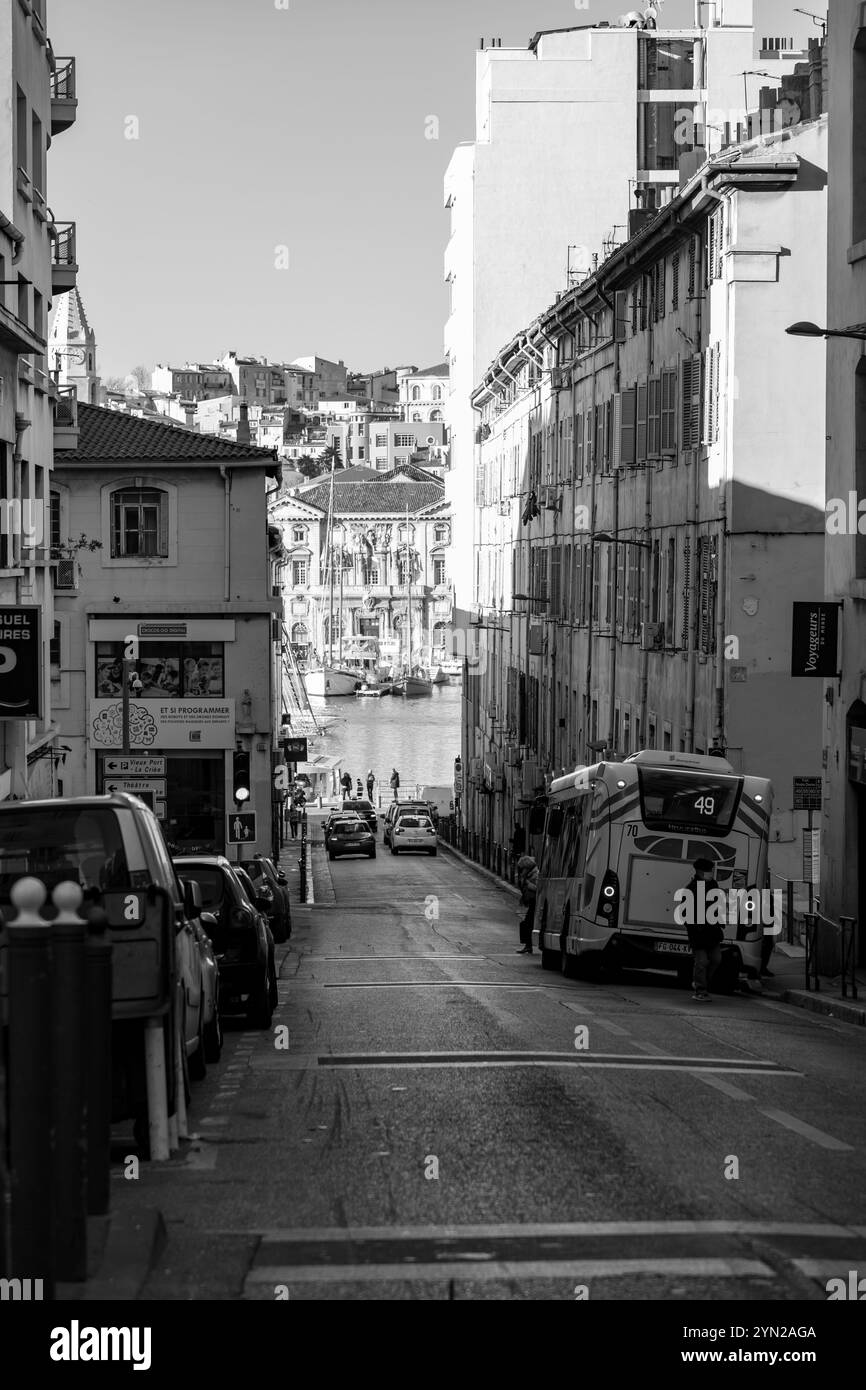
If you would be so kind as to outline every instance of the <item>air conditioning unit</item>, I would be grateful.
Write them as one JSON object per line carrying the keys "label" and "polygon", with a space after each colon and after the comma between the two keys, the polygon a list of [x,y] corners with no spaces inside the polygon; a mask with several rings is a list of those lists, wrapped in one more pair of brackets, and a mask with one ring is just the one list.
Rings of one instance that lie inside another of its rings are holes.
{"label": "air conditioning unit", "polygon": [[54,573],[54,589],[69,591],[77,589],[77,570],[76,561],[68,559],[58,561]]}
{"label": "air conditioning unit", "polygon": [[640,644],[641,650],[650,651],[664,649],[664,624],[657,622],[643,622],[641,626],[641,633]]}
{"label": "air conditioning unit", "polygon": [[538,788],[543,785],[544,779],[540,766],[536,763],[525,762],[522,771],[522,795],[526,798],[533,797],[536,793]]}
{"label": "air conditioning unit", "polygon": [[469,770],[468,777],[470,782],[477,783],[481,781],[483,776],[483,764],[480,756],[472,756],[469,761]]}

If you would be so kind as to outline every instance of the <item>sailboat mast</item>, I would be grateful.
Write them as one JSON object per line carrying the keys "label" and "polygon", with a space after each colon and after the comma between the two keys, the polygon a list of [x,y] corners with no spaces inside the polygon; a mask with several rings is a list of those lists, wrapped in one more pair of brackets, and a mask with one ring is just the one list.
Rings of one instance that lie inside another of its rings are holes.
{"label": "sailboat mast", "polygon": [[412,653],[411,595],[411,573],[409,549],[409,537],[408,504],[406,510],[405,534],[406,542],[407,601],[407,619],[408,649],[408,668],[411,673]]}
{"label": "sailboat mast", "polygon": [[333,666],[333,632],[334,610],[334,554],[333,531],[334,482],[335,460],[335,454],[332,452],[328,517],[328,558],[330,569],[329,594],[329,655],[328,662],[329,666]]}

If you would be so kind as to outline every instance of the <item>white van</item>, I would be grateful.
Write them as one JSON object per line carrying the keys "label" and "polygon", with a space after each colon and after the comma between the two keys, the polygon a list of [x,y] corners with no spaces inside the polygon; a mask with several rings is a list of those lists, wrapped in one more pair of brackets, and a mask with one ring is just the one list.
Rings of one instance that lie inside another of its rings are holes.
{"label": "white van", "polygon": [[422,785],[419,792],[419,800],[428,802],[435,813],[435,818],[447,819],[453,813],[453,787],[447,786]]}

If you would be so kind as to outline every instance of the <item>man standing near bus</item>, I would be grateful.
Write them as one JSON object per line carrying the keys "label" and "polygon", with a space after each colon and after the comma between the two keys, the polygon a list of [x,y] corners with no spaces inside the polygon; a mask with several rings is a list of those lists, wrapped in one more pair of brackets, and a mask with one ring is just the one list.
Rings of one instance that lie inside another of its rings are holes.
{"label": "man standing near bus", "polygon": [[683,904],[689,942],[694,957],[693,997],[696,1002],[707,1002],[710,998],[708,986],[721,963],[722,955],[721,947],[724,939],[724,927],[717,922],[708,921],[707,900],[708,896],[712,908],[719,900],[719,896],[712,891],[720,888],[713,874],[713,862],[706,858],[698,858],[693,863],[694,875],[682,893],[689,895]]}

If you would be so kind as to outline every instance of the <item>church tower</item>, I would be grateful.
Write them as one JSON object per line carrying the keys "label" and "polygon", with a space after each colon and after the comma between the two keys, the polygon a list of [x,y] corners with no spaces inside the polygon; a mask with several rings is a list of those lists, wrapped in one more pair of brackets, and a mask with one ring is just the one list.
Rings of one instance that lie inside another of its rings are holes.
{"label": "church tower", "polygon": [[100,382],[96,372],[96,343],[94,333],[88,322],[81,297],[77,287],[58,296],[48,340],[47,356],[49,369],[59,385],[76,385],[79,401],[95,404],[100,403]]}

